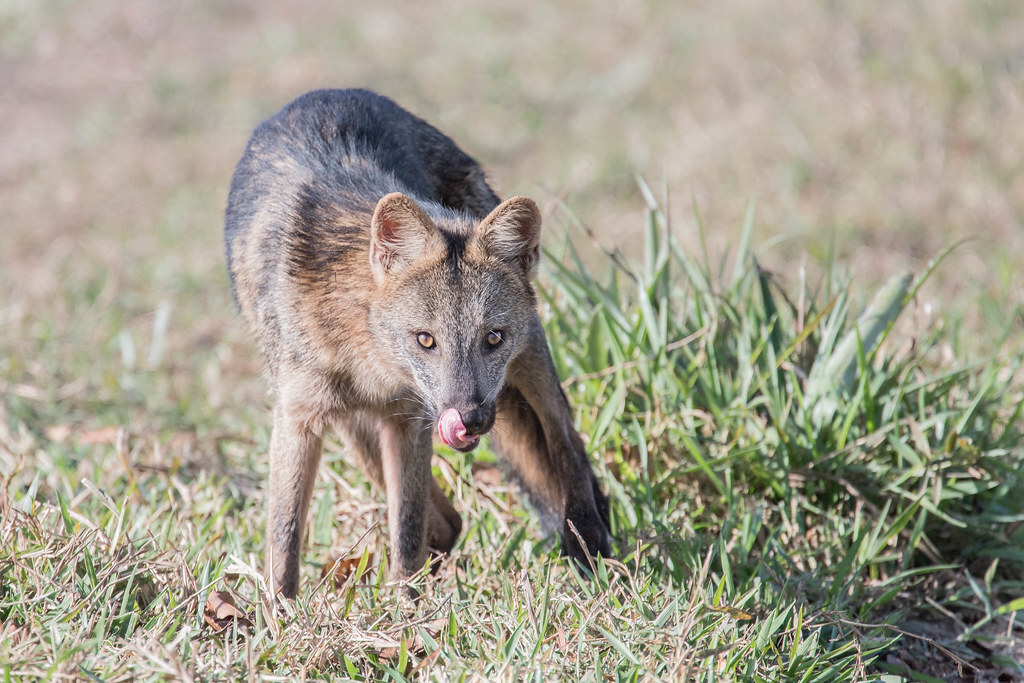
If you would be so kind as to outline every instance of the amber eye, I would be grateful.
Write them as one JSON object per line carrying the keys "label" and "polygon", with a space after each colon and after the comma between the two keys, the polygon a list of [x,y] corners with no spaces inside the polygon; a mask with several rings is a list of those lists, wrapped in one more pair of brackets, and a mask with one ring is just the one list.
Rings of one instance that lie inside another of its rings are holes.
{"label": "amber eye", "polygon": [[499,330],[491,330],[487,336],[487,344],[493,347],[497,346],[504,341],[503,332]]}
{"label": "amber eye", "polygon": [[436,345],[434,338],[429,333],[423,332],[417,333],[417,340],[420,346],[425,349],[434,349]]}

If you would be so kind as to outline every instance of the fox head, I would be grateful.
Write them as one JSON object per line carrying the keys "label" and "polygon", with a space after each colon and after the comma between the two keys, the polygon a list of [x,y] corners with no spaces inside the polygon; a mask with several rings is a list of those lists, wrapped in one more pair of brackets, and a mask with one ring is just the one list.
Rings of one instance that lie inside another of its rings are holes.
{"label": "fox head", "polygon": [[371,223],[369,262],[376,291],[370,311],[369,325],[388,347],[388,357],[393,359],[430,417],[437,420],[441,439],[448,445],[468,452],[494,424],[497,397],[505,383],[507,367],[533,333],[535,298],[532,283],[539,259],[541,217],[536,203],[525,197],[510,197],[475,226],[460,213],[436,213],[433,219],[411,197],[394,192],[378,201]]}

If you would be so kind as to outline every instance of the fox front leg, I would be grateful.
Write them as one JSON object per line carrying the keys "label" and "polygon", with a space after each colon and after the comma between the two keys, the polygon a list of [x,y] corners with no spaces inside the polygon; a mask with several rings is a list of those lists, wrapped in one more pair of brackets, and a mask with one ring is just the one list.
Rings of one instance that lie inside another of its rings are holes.
{"label": "fox front leg", "polygon": [[532,342],[512,363],[507,374],[510,383],[501,394],[493,442],[516,472],[534,503],[540,508],[547,526],[556,528],[562,537],[564,552],[585,567],[589,567],[589,554],[611,555],[608,500],[598,486],[581,439],[574,426],[568,402],[560,387],[550,354],[537,320]]}
{"label": "fox front leg", "polygon": [[307,515],[322,447],[322,440],[297,413],[279,401],[275,407],[270,449],[269,490],[267,509],[266,552],[265,562],[275,590],[285,597],[292,598],[298,593],[299,567]]}
{"label": "fox front leg", "polygon": [[[381,448],[381,419],[370,413],[355,411],[341,417],[337,426],[350,451],[357,455],[363,471],[379,490],[387,494],[387,487],[384,477]],[[441,554],[451,553],[463,527],[461,518],[436,481],[432,476],[428,482],[430,488],[427,515],[427,538],[428,550]],[[407,409],[415,411],[415,405]]]}
{"label": "fox front leg", "polygon": [[381,461],[386,492],[390,538],[390,575],[392,579],[406,579],[422,568],[427,557],[427,513],[430,502],[432,477],[430,462],[432,451],[431,432],[419,428],[418,424],[400,416],[382,418],[380,436]]}

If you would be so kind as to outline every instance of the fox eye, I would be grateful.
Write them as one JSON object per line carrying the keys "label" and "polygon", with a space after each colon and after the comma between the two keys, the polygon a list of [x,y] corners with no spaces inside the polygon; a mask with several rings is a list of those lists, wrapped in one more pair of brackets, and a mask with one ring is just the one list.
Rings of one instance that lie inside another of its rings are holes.
{"label": "fox eye", "polygon": [[504,340],[503,332],[500,330],[491,330],[488,334],[486,339],[488,346],[495,347],[501,344]]}
{"label": "fox eye", "polygon": [[436,343],[432,335],[426,332],[421,332],[416,335],[417,341],[422,348],[430,350],[436,348]]}

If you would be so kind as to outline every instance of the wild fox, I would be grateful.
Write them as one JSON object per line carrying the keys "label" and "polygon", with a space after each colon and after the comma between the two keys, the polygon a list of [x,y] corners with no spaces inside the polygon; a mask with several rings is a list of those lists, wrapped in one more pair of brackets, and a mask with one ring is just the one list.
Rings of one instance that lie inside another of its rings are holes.
{"label": "wild fox", "polygon": [[538,262],[541,216],[533,200],[517,196],[500,203],[479,166],[445,135],[384,97],[362,90],[319,90],[298,98],[257,127],[235,171],[227,204],[225,232],[228,267],[235,296],[261,347],[274,400],[265,562],[276,590],[288,598],[296,595],[304,530],[325,428],[337,428],[369,477],[386,492],[392,578],[404,578],[422,568],[429,550],[449,553],[461,532],[462,521],[430,473],[434,424],[443,443],[462,451],[472,450],[493,427],[492,445],[507,462],[540,511],[545,524],[560,531],[564,552],[584,563],[588,553],[610,554],[608,501],[599,488],[558,381],[538,315],[532,282]]}

